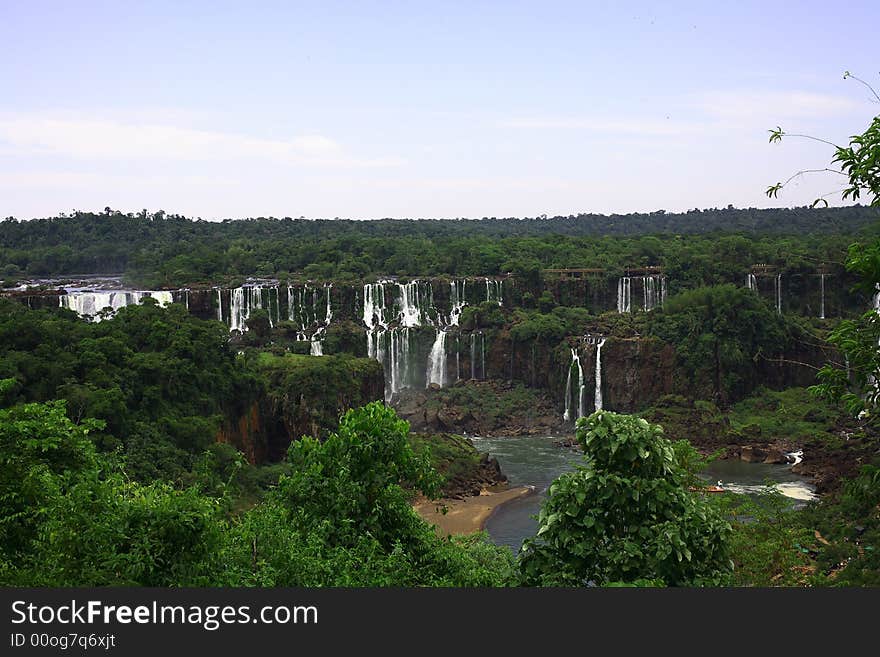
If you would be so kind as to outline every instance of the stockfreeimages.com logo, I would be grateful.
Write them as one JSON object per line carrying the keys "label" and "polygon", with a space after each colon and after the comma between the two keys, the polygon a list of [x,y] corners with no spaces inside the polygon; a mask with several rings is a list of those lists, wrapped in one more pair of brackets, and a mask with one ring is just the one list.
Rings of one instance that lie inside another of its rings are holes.
{"label": "stockfreeimages.com logo", "polygon": [[92,600],[82,603],[72,599],[69,604],[51,605],[38,605],[21,600],[12,602],[12,624],[27,624],[31,625],[54,624],[70,625],[83,624],[156,624],[198,625],[209,631],[218,630],[222,625],[255,623],[270,624],[318,624],[318,612],[317,607],[300,605],[293,606],[277,605],[264,606],[255,611],[248,605],[239,606],[201,605],[161,605],[155,601],[148,605],[110,605],[98,600]]}

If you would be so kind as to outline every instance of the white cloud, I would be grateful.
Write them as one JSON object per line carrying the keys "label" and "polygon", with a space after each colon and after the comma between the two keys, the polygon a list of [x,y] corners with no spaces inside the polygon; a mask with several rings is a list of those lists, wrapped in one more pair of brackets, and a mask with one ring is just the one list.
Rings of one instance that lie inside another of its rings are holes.
{"label": "white cloud", "polygon": [[542,130],[580,130],[605,134],[651,136],[675,136],[685,134],[691,134],[700,127],[691,123],[687,124],[668,119],[647,119],[636,117],[625,119],[610,119],[603,117],[579,116],[581,117],[547,117],[513,118],[502,121],[501,126],[506,128]]}
{"label": "white cloud", "polygon": [[398,166],[403,162],[398,158],[362,158],[351,155],[338,142],[321,135],[302,135],[284,139],[269,139],[237,134],[180,127],[155,123],[129,123],[113,120],[96,120],[24,116],[0,117],[0,145],[19,154],[56,154],[81,159],[135,161],[141,160],[190,161],[269,160],[280,164],[340,167],[369,167]]}
{"label": "white cloud", "polygon": [[202,175],[142,175],[110,174],[104,173],[43,170],[39,171],[20,171],[12,172],[0,171],[0,189],[11,190],[79,190],[130,187],[147,188],[152,186],[163,187],[219,186],[227,187],[240,184],[239,180],[233,178]]}
{"label": "white cloud", "polygon": [[849,97],[800,91],[730,91],[713,92],[701,95],[695,99],[695,106],[713,116],[725,119],[735,119],[777,117],[781,120],[793,118],[828,118],[856,112],[865,108],[865,103],[858,102]]}

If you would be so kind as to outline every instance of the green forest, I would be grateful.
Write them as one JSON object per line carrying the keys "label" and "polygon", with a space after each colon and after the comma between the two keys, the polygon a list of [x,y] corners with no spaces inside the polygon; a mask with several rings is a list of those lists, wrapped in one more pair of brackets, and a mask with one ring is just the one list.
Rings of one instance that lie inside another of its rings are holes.
{"label": "green forest", "polygon": [[211,222],[158,212],[133,215],[107,209],[104,213],[74,212],[68,216],[20,221],[10,217],[0,223],[0,277],[10,285],[20,279],[90,274],[124,274],[127,284],[150,289],[234,283],[250,276],[313,280],[356,281],[385,276],[482,276],[512,273],[525,280],[535,279],[543,268],[600,268],[619,275],[625,268],[659,264],[673,278],[694,286],[742,280],[743,263],[767,263],[792,271],[823,264],[842,265],[853,238],[877,236],[880,216],[876,207],[853,206],[840,208],[748,209],[697,210],[682,214],[587,215],[524,219],[352,221],[260,218]]}
{"label": "green forest", "polygon": [[[783,313],[741,284],[749,263],[773,263],[790,271],[832,265],[851,279],[850,293],[867,297],[876,250],[851,245],[877,235],[876,208],[769,212],[707,211],[699,223],[687,215],[661,215],[652,234],[640,234],[642,217],[420,222],[331,223],[272,219],[210,223],[161,214],[132,217],[111,212],[0,224],[3,272],[10,281],[87,272],[124,274],[127,281],[156,287],[229,282],[251,275],[345,282],[386,276],[461,276],[509,273],[524,286],[506,306],[490,303],[465,307],[459,326],[512,349],[511,368],[532,359],[516,387],[500,392],[463,381],[442,390],[424,407],[442,413],[444,405],[499,424],[539,400],[542,354],[567,356],[573,336],[599,331],[622,349],[631,344],[672,378],[675,391],[638,406],[635,416],[598,410],[573,426],[582,464],[552,483],[535,531],[516,555],[484,533],[444,537],[412,508],[419,499],[443,509],[454,486],[473,477],[482,462],[476,450],[455,436],[411,432],[409,423],[382,400],[383,368],[364,353],[362,328],[347,322],[328,333],[326,356],[307,356],[288,322],[272,326],[265,310],[252,314],[246,334],[232,338],[223,322],[195,317],[179,302],[163,308],[150,298],[92,323],[61,307],[32,308],[13,297],[0,300],[0,579],[6,585],[279,586],[841,586],[880,584],[877,429],[868,391],[875,371],[877,329],[870,312],[826,321]],[[760,496],[707,494],[698,473],[729,444],[764,445],[768,435],[803,446],[839,465],[820,499],[797,511],[772,488]],[[553,285],[537,296],[528,291],[544,268],[582,266],[622,272],[628,266],[659,265],[679,289],[652,313],[601,313],[578,307]],[[805,383],[794,383],[783,363],[818,346],[835,356]]]}
{"label": "green forest", "polygon": [[[15,289],[0,299],[0,584],[25,586],[833,586],[880,585],[880,415],[874,411],[880,395],[880,321],[867,303],[880,284],[877,176],[880,118],[835,154],[850,182],[843,198],[869,194],[873,206],[762,211],[733,209],[671,214],[437,221],[314,221],[283,219],[209,222],[159,214],[85,213],[0,225],[0,263],[8,287],[31,277],[118,273],[131,285],[161,288],[231,285],[249,276],[346,284],[356,292],[339,326],[332,326],[331,284],[323,288],[327,353],[313,335],[305,352],[304,326],[280,318],[280,290],[265,308],[259,295],[243,326],[230,333],[221,310],[210,319],[190,314],[189,299],[163,307],[150,296],[93,319],[53,304],[33,306],[33,295],[54,294],[50,283]],[[460,499],[506,481],[498,464],[453,431],[414,431],[403,413],[431,427],[457,428],[469,420],[510,431],[504,419],[533,424],[528,407],[546,407],[546,422],[559,408],[548,397],[564,390],[565,424],[580,455],[578,464],[551,481],[531,535],[515,551],[494,543],[486,531],[444,533],[415,508],[427,504],[442,516]],[[718,459],[785,464],[785,449],[810,466],[820,495],[797,507],[773,485],[751,494],[709,486],[699,473]],[[402,328],[384,323],[384,286],[376,331],[371,281],[385,276],[446,278],[503,275],[514,287],[483,278],[487,297],[475,305],[451,282],[449,325],[421,325],[424,303],[438,319],[431,282],[400,287]],[[545,269],[589,269],[609,280],[619,275],[617,310],[592,308]],[[416,327],[432,335],[424,398],[401,402],[399,360],[408,360]],[[782,278],[801,271],[793,294],[819,282],[820,316],[805,317],[796,303],[784,311]],[[642,275],[644,306],[629,307],[630,271],[641,266],[663,275]],[[833,318],[825,318],[827,275],[835,276],[838,297],[852,297]],[[772,268],[775,299],[760,295],[754,266]],[[455,340],[456,380],[448,386],[448,334]],[[462,339],[470,344],[470,380],[461,376]],[[595,397],[587,412],[584,389],[591,379]],[[390,336],[390,368],[380,334]],[[606,398],[630,413],[604,408]],[[577,403],[571,416],[575,365]],[[595,372],[585,379],[583,357]]]}

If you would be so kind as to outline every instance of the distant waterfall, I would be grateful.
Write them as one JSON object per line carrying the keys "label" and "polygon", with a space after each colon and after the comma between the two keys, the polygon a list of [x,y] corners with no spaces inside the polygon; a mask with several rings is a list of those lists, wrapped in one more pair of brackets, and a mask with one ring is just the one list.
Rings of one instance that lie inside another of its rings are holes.
{"label": "distant waterfall", "polygon": [[428,387],[432,384],[436,384],[442,387],[446,384],[447,380],[446,367],[447,355],[446,350],[447,332],[439,329],[436,337],[429,354],[428,363],[426,387]]}
{"label": "distant waterfall", "polygon": [[595,385],[595,394],[594,398],[595,404],[595,410],[603,410],[602,379],[601,352],[604,343],[605,345],[606,338],[602,337],[597,344],[596,351]]}
{"label": "distant waterfall", "polygon": [[746,277],[746,285],[747,289],[757,292],[758,290],[757,279],[755,275],[749,272]]}
{"label": "distant waterfall", "polygon": [[499,279],[494,280],[487,278],[485,282],[486,286],[486,302],[494,302],[499,305],[503,305],[503,280]]}
{"label": "distant waterfall", "polygon": [[[323,321],[319,322],[310,339],[310,355],[323,356],[323,344],[322,339],[332,319],[332,315],[331,294],[332,284],[328,284],[324,286],[324,293],[326,302]],[[313,310],[317,315],[317,309]]]}
{"label": "distant waterfall", "polygon": [[473,333],[471,333],[470,338],[470,352],[471,374],[471,378],[472,380],[476,379],[475,371],[476,367],[476,335]]}
{"label": "distant waterfall", "polygon": [[230,291],[230,330],[243,330],[245,315],[245,297],[244,288],[240,287]]}
{"label": "distant waterfall", "polygon": [[[243,332],[248,330],[246,322],[250,317],[254,310],[262,309],[267,312],[270,327],[274,328],[280,321],[280,307],[279,290],[277,285],[268,286],[264,285],[246,285],[230,290],[230,316],[229,325],[230,331],[237,330]],[[222,308],[222,296],[219,300],[219,304]]]}
{"label": "distant waterfall", "polygon": [[632,312],[632,284],[634,280],[641,282],[643,301],[640,308],[644,311],[648,312],[663,305],[666,300],[667,292],[666,277],[662,275],[631,276],[623,276],[618,280],[617,303],[617,309],[619,313],[627,313]]}
{"label": "distant waterfall", "polygon": [[222,298],[222,292],[219,287],[217,290],[217,321],[224,322],[223,316],[223,312],[222,307],[223,309]]}
{"label": "distant waterfall", "polygon": [[382,364],[385,371],[385,400],[390,401],[393,395],[397,394],[400,390],[411,386],[410,355],[411,329],[407,327],[380,329],[367,333],[368,357],[378,360]]}
{"label": "distant waterfall", "polygon": [[569,365],[566,382],[565,403],[565,409],[563,419],[567,422],[571,420],[572,373],[575,362],[577,362],[580,370],[579,359],[576,348],[572,348],[571,351],[572,360]]}
{"label": "distant waterfall", "polygon": [[631,312],[631,277],[621,277],[618,282],[617,303],[617,307],[618,313],[626,313]]}
{"label": "distant waterfall", "polygon": [[406,284],[397,284],[399,292],[400,306],[399,320],[401,325],[405,327],[417,327],[428,321],[427,311],[433,309],[433,290],[430,282],[422,281],[413,281]]}
{"label": "distant waterfall", "polygon": [[[439,308],[434,303],[434,282],[427,280],[413,280],[405,284],[387,280],[364,284],[363,289],[363,323],[366,331],[368,355],[382,362],[386,375],[386,395],[388,399],[402,389],[422,385],[422,372],[426,386],[436,383],[442,386],[448,385],[453,378],[448,366],[449,349],[454,348],[456,353],[455,380],[461,379],[461,349],[463,345],[459,332],[455,331],[455,345],[451,346],[450,329],[459,326],[462,314],[467,304],[467,279],[454,279],[448,282],[448,306]],[[471,367],[471,378],[486,377],[486,336],[473,330],[470,335]],[[486,279],[487,300],[502,304],[503,283],[499,280]],[[420,338],[424,331],[433,331],[432,347],[427,354],[424,350],[425,341]],[[413,361],[421,361],[422,367]]]}
{"label": "distant waterfall", "polygon": [[467,304],[466,297],[466,279],[458,281],[454,280],[450,282],[450,295],[451,307],[449,319],[449,325],[458,326],[460,318],[464,308]]}
{"label": "distant waterfall", "polygon": [[585,386],[584,373],[581,362],[578,356],[575,361],[578,369],[578,418],[585,416]]}
{"label": "distant waterfall", "polygon": [[643,308],[645,311],[649,311],[658,305],[660,291],[658,283],[655,277],[645,277],[643,280]]}
{"label": "distant waterfall", "polygon": [[775,281],[776,299],[776,304],[777,312],[781,314],[782,312],[782,273],[777,274]]}
{"label": "distant waterfall", "polygon": [[165,307],[173,302],[173,297],[171,291],[110,291],[104,292],[85,291],[66,294],[59,297],[59,306],[74,311],[82,317],[95,321],[100,321],[101,317],[97,314],[105,308],[110,308],[114,313],[125,306],[132,305],[137,305],[146,297],[153,297],[161,307]]}
{"label": "distant waterfall", "polygon": [[363,292],[364,297],[363,306],[363,322],[370,330],[378,326],[387,327],[388,321],[385,299],[385,290],[384,285],[381,281],[381,283],[365,284]]}
{"label": "distant waterfall", "polygon": [[327,316],[327,310],[324,306],[324,298],[329,301],[329,286],[323,286],[324,294],[319,293],[319,288],[307,285],[300,287],[287,287],[287,320],[298,325],[303,333],[314,324],[327,324],[329,320]]}
{"label": "distant waterfall", "polygon": [[820,311],[819,318],[825,320],[825,278],[826,274],[822,273],[820,275]]}
{"label": "distant waterfall", "polygon": [[390,340],[390,395],[396,394],[402,389],[410,386],[409,354],[410,350],[410,327],[389,329],[388,333]]}

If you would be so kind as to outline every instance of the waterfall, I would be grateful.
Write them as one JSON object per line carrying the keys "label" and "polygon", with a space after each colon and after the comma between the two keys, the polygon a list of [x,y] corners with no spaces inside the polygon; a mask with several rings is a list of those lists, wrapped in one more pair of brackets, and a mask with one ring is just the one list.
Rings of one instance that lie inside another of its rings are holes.
{"label": "waterfall", "polygon": [[825,319],[825,274],[821,272],[820,277],[820,319]]}
{"label": "waterfall", "polygon": [[391,345],[390,350],[390,377],[391,387],[390,392],[392,396],[404,388],[410,387],[409,366],[410,338],[411,331],[409,327],[389,329]]}
{"label": "waterfall", "polygon": [[411,386],[410,375],[410,351],[411,329],[407,327],[385,329],[381,328],[366,333],[368,356],[380,362],[383,366],[385,377],[385,402],[390,402],[393,396],[403,389]]}
{"label": "waterfall", "polygon": [[230,330],[242,330],[242,320],[245,304],[244,289],[240,287],[230,291]]}
{"label": "waterfall", "polygon": [[222,300],[222,291],[219,287],[217,290],[217,320],[223,323]]}
{"label": "waterfall", "polygon": [[636,280],[642,283],[643,298],[641,306],[643,311],[647,312],[665,304],[667,292],[666,276],[654,274],[641,276],[623,276],[618,280],[617,301],[617,309],[619,313],[627,313],[632,312],[632,281]]}
{"label": "waterfall", "polygon": [[[259,309],[266,309],[270,326],[273,329],[279,318],[277,310],[274,317],[272,311],[272,290],[274,290],[277,304],[278,294],[277,286],[264,287],[260,285],[250,285],[236,288],[230,291],[230,331],[237,330],[243,332],[248,330],[246,323],[253,311]],[[263,294],[264,288],[266,290],[264,303]]]}
{"label": "waterfall", "polygon": [[331,293],[332,283],[325,286],[326,300],[326,307],[325,318],[324,322],[325,326],[329,326],[332,319]]}
{"label": "waterfall", "polygon": [[757,292],[758,291],[757,280],[755,274],[749,273],[746,277],[746,287],[750,290]]}
{"label": "waterfall", "polygon": [[619,313],[626,313],[631,312],[631,278],[626,276],[620,278],[618,282],[617,305],[617,309]]}
{"label": "waterfall", "polygon": [[565,409],[563,419],[567,422],[571,420],[571,395],[572,369],[576,361],[578,361],[578,357],[576,349],[572,348],[571,351],[572,361],[569,365],[566,383],[565,402]]}
{"label": "waterfall", "polygon": [[496,302],[499,306],[503,304],[503,280],[494,280],[486,278],[485,282],[486,286],[486,302]]}
{"label": "waterfall", "polygon": [[481,352],[481,378],[485,380],[486,378],[485,353],[485,335],[481,330],[480,334]]}
{"label": "waterfall", "polygon": [[782,312],[782,275],[781,273],[776,276],[776,302],[777,312],[781,314]]}
{"label": "waterfall", "polygon": [[585,388],[584,373],[579,356],[576,357],[576,362],[578,370],[578,418],[584,417],[584,396]]}
{"label": "waterfall", "polygon": [[475,364],[476,360],[475,357],[476,353],[475,351],[476,337],[475,333],[471,333],[470,338],[470,352],[471,374],[471,378],[472,380],[476,379],[475,372]]}
{"label": "waterfall", "polygon": [[647,312],[649,309],[653,308],[656,302],[655,296],[656,295],[653,277],[643,277],[643,310]]}
{"label": "waterfall", "polygon": [[[386,398],[389,399],[401,389],[421,384],[421,372],[425,372],[426,385],[433,383],[446,386],[453,377],[447,363],[450,345],[449,329],[459,325],[462,313],[467,304],[467,279],[449,280],[449,307],[441,312],[435,307],[432,282],[427,280],[415,280],[405,283],[384,280],[363,285],[363,322],[367,335],[367,350],[369,357],[380,360],[386,373]],[[430,326],[436,331],[430,353],[418,349],[419,340],[412,346],[410,329],[423,329]],[[503,286],[501,281],[487,280],[487,298],[501,304]],[[476,361],[476,331],[471,336],[471,377],[476,379],[478,365]],[[456,332],[456,363],[455,380],[461,379],[461,336]],[[485,336],[481,333],[479,346],[482,356],[482,373],[485,378]],[[427,369],[421,369],[411,361],[427,357]],[[331,316],[331,305],[327,299],[325,317]],[[419,350],[410,354],[411,349]]]}
{"label": "waterfall", "polygon": [[597,344],[596,353],[595,384],[595,410],[603,410],[602,380],[601,355],[602,346],[605,344],[606,338],[602,337]]}
{"label": "waterfall", "polygon": [[[326,303],[324,317],[323,321],[318,323],[310,339],[310,355],[323,356],[323,346],[322,339],[332,319],[331,292],[332,284],[326,284],[324,288]],[[317,291],[313,291],[313,311],[315,315],[315,320],[317,323],[317,310],[316,305]]]}
{"label": "waterfall", "polygon": [[652,275],[643,277],[644,291],[644,310],[648,312],[664,304],[666,296],[666,277],[661,275]]}
{"label": "waterfall", "polygon": [[421,325],[421,319],[422,315],[421,311],[419,281],[413,281],[407,284],[397,284],[400,294],[400,322],[403,327],[417,327]]}
{"label": "waterfall", "polygon": [[101,317],[97,313],[108,307],[114,313],[123,307],[130,305],[138,305],[144,297],[153,297],[162,308],[174,302],[172,292],[168,291],[114,291],[102,292],[84,291],[82,292],[75,292],[59,296],[59,306],[74,311],[79,315],[92,321],[100,321]]}
{"label": "waterfall", "polygon": [[400,386],[399,359],[400,354],[399,341],[399,331],[392,329],[389,334],[390,338],[390,391],[392,396],[399,390]]}
{"label": "waterfall", "polygon": [[446,346],[447,332],[439,329],[436,337],[429,354],[428,363],[426,388],[435,383],[442,387],[446,384]]}
{"label": "waterfall", "polygon": [[363,323],[370,329],[380,326],[384,328],[388,326],[385,304],[384,283],[364,284],[364,304]]}
{"label": "waterfall", "polygon": [[450,292],[451,308],[448,324],[458,326],[461,314],[466,304],[466,279],[459,281],[450,281]]}

